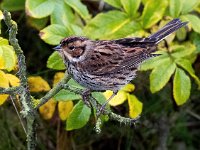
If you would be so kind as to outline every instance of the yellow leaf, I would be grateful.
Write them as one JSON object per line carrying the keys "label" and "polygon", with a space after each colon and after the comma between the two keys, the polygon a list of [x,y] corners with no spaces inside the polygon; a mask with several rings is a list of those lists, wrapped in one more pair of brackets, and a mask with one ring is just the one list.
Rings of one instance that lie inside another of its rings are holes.
{"label": "yellow leaf", "polygon": [[53,86],[54,86],[64,77],[64,73],[62,72],[58,72],[54,75]]}
{"label": "yellow leaf", "polygon": [[[127,93],[121,90],[119,91],[118,92],[109,102],[110,105],[112,106],[116,106],[121,104],[124,103],[124,102],[127,98]],[[107,91],[103,93],[103,94],[107,100],[112,96],[113,92],[114,91],[107,90]]]}
{"label": "yellow leaf", "polygon": [[128,98],[129,110],[129,116],[132,118],[136,118],[141,114],[143,106],[143,103],[142,103],[138,100],[136,96],[128,94]]}
{"label": "yellow leaf", "polygon": [[50,99],[50,100],[39,108],[39,111],[42,116],[45,120],[51,119],[55,111],[56,105],[57,102],[52,99]]}
{"label": "yellow leaf", "polygon": [[130,83],[126,85],[120,90],[122,90],[128,92],[133,92],[135,88],[136,87],[132,84]]}
{"label": "yellow leaf", "polygon": [[4,69],[5,67],[5,62],[2,56],[0,56],[0,69]]}
{"label": "yellow leaf", "polygon": [[4,72],[0,70],[0,87],[7,88],[9,87],[9,82],[7,78],[5,73]]}
{"label": "yellow leaf", "polygon": [[11,86],[19,86],[20,82],[19,78],[11,74],[6,74],[7,79],[8,79]]}
{"label": "yellow leaf", "polygon": [[58,107],[59,115],[60,119],[64,121],[65,120],[67,119],[69,115],[73,108],[73,102],[71,101],[62,101],[58,102]]}
{"label": "yellow leaf", "polygon": [[50,90],[50,86],[49,85],[43,78],[39,76],[34,76],[36,77],[29,77],[28,80],[29,85],[31,93],[32,92],[36,92],[49,91]]}
{"label": "yellow leaf", "polygon": [[4,17],[2,11],[0,9],[0,19],[1,21]]}
{"label": "yellow leaf", "polygon": [[2,105],[7,99],[9,95],[7,94],[1,94],[0,97],[0,105]]}

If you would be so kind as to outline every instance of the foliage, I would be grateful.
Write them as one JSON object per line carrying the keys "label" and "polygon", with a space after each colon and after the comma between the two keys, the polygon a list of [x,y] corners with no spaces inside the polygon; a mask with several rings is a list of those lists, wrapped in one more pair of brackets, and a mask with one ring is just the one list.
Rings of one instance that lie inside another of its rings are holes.
{"label": "foliage", "polygon": [[[84,1],[76,0],[11,0],[4,0],[1,4],[1,8],[11,11],[25,11],[28,24],[38,30],[40,38],[46,43],[50,45],[57,45],[65,37],[72,35],[86,36],[92,39],[112,39],[135,36],[146,37],[150,34],[156,31],[173,18],[179,18],[184,21],[188,21],[188,29],[184,28],[181,29],[166,39],[167,48],[161,43],[156,53],[161,55],[145,61],[138,70],[143,71],[152,70],[150,74],[150,90],[152,94],[156,93],[160,93],[170,85],[172,85],[171,97],[178,106],[184,104],[190,99],[194,81],[200,90],[200,81],[197,75],[194,67],[200,50],[200,20],[199,16],[200,12],[200,0],[155,0],[104,0],[106,5],[110,9],[106,11],[99,11],[95,16]],[[92,110],[85,105],[80,101],[81,96],[66,90],[62,90],[52,99],[40,108],[40,112],[44,119],[52,119],[57,107],[61,120],[66,121],[66,129],[71,130],[80,128],[86,125],[90,118]],[[14,74],[17,67],[16,62],[16,57],[12,47],[9,45],[8,40],[1,36],[0,40],[0,87],[6,88],[10,86],[15,86],[19,84],[17,78]],[[112,106],[117,106],[127,102],[129,109],[129,116],[136,119],[142,112],[144,106],[142,97],[137,97],[137,84],[130,83],[118,92],[118,94],[108,103]],[[29,76],[30,90],[36,94],[45,92],[50,90],[49,79],[45,79],[40,76]],[[57,52],[53,52],[49,57],[47,61],[47,67],[51,69],[64,71],[65,66]],[[104,93],[93,93],[98,101],[102,103],[111,96],[111,90]],[[54,73],[53,86],[64,76],[62,72]],[[77,84],[73,79],[67,83],[72,87],[80,89],[84,88]],[[9,95],[0,95],[0,104],[3,104]],[[2,16],[1,11],[0,16]]]}

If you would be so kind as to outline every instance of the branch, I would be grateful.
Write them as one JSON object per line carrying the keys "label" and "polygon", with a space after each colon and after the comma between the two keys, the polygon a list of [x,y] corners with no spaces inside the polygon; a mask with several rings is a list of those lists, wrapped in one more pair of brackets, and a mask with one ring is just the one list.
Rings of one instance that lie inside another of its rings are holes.
{"label": "branch", "polygon": [[65,83],[67,83],[71,78],[71,76],[67,74],[67,73],[66,71],[64,78],[54,87],[43,97],[40,99],[40,103],[37,105],[35,109],[37,109],[44,104],[51,98],[55,95],[62,89],[63,89]]}
{"label": "branch", "polygon": [[31,96],[28,84],[26,72],[26,68],[25,57],[21,48],[18,43],[18,41],[16,37],[17,31],[17,25],[11,18],[11,16],[9,12],[5,11],[3,13],[4,16],[4,20],[9,30],[9,41],[10,43],[13,47],[15,51],[17,56],[19,69],[18,71],[20,82],[20,87],[19,85],[20,90],[20,94],[19,92],[20,97],[20,101],[22,105],[22,109],[23,109],[22,113],[26,119],[27,123],[27,148],[30,149],[35,149],[36,143],[36,137],[35,133],[36,127],[35,116],[35,112],[33,108],[33,106],[31,102]]}
{"label": "branch", "polygon": [[0,94],[9,94],[10,95],[14,93],[17,94],[20,92],[20,86],[16,86],[18,87],[14,87],[4,88],[0,87]]}
{"label": "branch", "polygon": [[[131,125],[136,123],[139,117],[134,119],[129,118],[125,117],[119,115],[114,113],[110,110],[105,107],[102,113],[105,115],[108,115],[111,120],[113,120],[117,121],[126,125]],[[91,108],[92,107],[93,107],[98,110],[100,110],[102,105],[93,97],[91,95],[89,98],[89,103],[93,104],[91,105],[86,105]],[[78,89],[73,88],[66,84],[62,86],[64,87],[63,88],[72,92],[76,94],[82,95],[84,92],[84,90]]]}

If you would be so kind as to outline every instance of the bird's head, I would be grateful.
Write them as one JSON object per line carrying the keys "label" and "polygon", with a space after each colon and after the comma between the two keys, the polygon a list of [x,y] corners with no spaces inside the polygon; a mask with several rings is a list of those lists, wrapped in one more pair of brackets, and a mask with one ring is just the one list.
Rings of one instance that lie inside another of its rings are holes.
{"label": "bird's head", "polygon": [[70,36],[72,37],[63,38],[65,39],[61,40],[60,44],[57,46],[53,48],[58,51],[61,55],[64,55],[64,59],[68,59],[64,61],[77,61],[81,60],[85,53],[86,49],[89,45],[89,43],[91,43],[89,39],[85,37],[75,36]]}

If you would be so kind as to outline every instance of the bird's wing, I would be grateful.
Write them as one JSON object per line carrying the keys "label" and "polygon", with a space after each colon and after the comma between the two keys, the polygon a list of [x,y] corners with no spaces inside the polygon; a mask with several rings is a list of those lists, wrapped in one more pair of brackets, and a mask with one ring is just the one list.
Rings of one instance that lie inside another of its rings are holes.
{"label": "bird's wing", "polygon": [[139,64],[149,57],[152,57],[151,53],[152,49],[156,50],[155,46],[153,46],[152,42],[149,42],[151,46],[148,46],[147,42],[145,46],[145,42],[141,42],[141,44],[138,44],[138,41],[135,42],[135,46],[133,39],[129,38],[128,39],[125,43],[124,39],[119,40],[115,42],[113,41],[108,42],[104,42],[102,41],[97,44],[90,54],[87,59],[85,59],[84,63],[82,62],[79,67],[81,67],[85,72],[96,75],[104,75],[113,73],[120,72],[126,69],[137,68]]}

